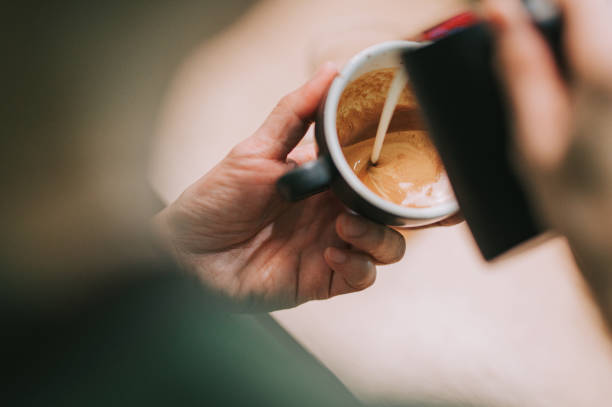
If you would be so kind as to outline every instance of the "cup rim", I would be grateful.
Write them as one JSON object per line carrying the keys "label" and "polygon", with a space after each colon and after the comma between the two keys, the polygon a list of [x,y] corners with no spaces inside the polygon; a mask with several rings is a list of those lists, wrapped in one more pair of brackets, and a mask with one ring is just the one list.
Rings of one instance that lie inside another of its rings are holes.
{"label": "cup rim", "polygon": [[397,217],[409,219],[423,220],[444,218],[458,212],[459,208],[456,200],[430,207],[418,208],[405,207],[386,200],[376,194],[364,185],[350,167],[344,156],[339,141],[336,124],[337,111],[341,95],[355,72],[370,58],[395,50],[399,52],[406,49],[420,48],[424,45],[417,42],[398,40],[380,43],[365,49],[352,57],[332,83],[330,87],[324,109],[324,125],[326,142],[332,161],[342,177],[359,196],[371,204]]}

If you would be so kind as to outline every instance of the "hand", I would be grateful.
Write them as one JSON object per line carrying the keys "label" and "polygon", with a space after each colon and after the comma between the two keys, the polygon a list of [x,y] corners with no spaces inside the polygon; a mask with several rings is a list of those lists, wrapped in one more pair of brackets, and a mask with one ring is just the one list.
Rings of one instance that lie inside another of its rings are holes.
{"label": "hand", "polygon": [[324,299],[365,289],[373,284],[376,277],[376,264],[389,264],[401,259],[405,249],[404,238],[395,230],[346,213],[340,203],[331,193],[327,192],[298,203],[285,202],[276,192],[276,180],[296,165],[315,157],[313,146],[295,148],[310,125],[316,109],[337,72],[333,66],[325,65],[310,82],[283,98],[258,131],[237,146],[212,170],[184,192],[179,199],[159,214],[155,220],[157,229],[179,263],[186,269],[197,273],[206,287],[242,310],[271,310],[295,306],[310,300]]}
{"label": "hand", "polygon": [[571,86],[563,80],[555,64],[552,53],[530,22],[518,0],[491,0],[486,3],[489,16],[497,35],[500,67],[514,111],[516,136],[517,167],[542,217],[552,227],[567,236],[586,277],[610,322],[612,322],[612,50],[612,6],[610,2],[594,0],[564,0],[560,2],[564,14],[566,53],[571,70]]}

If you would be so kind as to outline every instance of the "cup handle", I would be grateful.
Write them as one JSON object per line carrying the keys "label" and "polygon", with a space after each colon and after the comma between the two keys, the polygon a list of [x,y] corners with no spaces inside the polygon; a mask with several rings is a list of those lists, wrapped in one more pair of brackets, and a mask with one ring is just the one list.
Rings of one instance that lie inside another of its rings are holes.
{"label": "cup handle", "polygon": [[332,165],[328,156],[324,155],[315,160],[304,164],[288,172],[277,181],[277,191],[286,199],[293,202],[299,201],[328,189],[332,178]]}

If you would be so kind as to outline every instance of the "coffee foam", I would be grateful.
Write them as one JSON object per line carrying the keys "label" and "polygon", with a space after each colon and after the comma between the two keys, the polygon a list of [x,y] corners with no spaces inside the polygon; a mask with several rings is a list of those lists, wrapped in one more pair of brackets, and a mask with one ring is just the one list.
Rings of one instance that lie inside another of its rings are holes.
{"label": "coffee foam", "polygon": [[453,195],[451,184],[446,173],[442,173],[434,183],[415,188],[414,184],[409,182],[400,183],[399,186],[407,191],[405,199],[401,203],[402,206],[413,207],[431,207],[448,202]]}
{"label": "coffee foam", "polygon": [[340,141],[347,161],[360,180],[372,191],[383,198],[396,204],[408,207],[431,207],[454,200],[451,186],[439,156],[426,131],[414,96],[408,87],[404,89],[401,95],[382,149],[380,158],[376,166],[371,164],[370,158],[382,109],[395,69],[385,69],[367,73],[350,84],[345,90],[341,98],[338,111],[337,128]]}

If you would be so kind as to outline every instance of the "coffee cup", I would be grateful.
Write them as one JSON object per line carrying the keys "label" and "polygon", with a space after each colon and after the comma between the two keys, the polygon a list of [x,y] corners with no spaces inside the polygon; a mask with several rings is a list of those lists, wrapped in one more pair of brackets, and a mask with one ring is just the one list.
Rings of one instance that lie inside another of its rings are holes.
{"label": "coffee cup", "polygon": [[[380,223],[400,227],[416,227],[434,224],[455,214],[459,210],[457,202],[453,199],[429,206],[421,207],[406,207],[390,201],[378,195],[366,186],[355,173],[347,161],[343,152],[343,147],[355,142],[354,135],[338,134],[338,122],[347,119],[338,117],[339,106],[346,101],[343,94],[349,85],[366,74],[386,70],[401,68],[401,54],[409,50],[421,47],[420,43],[405,41],[391,41],[375,45],[359,53],[348,62],[330,86],[326,98],[319,108],[315,124],[315,136],[318,147],[318,158],[292,170],[279,179],[277,186],[280,193],[289,200],[298,201],[330,188],[339,199],[351,210]],[[372,85],[370,92],[366,88],[366,96],[375,101],[381,112],[386,94],[380,91],[380,86]],[[371,105],[364,108],[364,114],[372,115]],[[359,126],[358,119],[356,123],[351,125]],[[359,96],[364,96],[362,91]]]}

